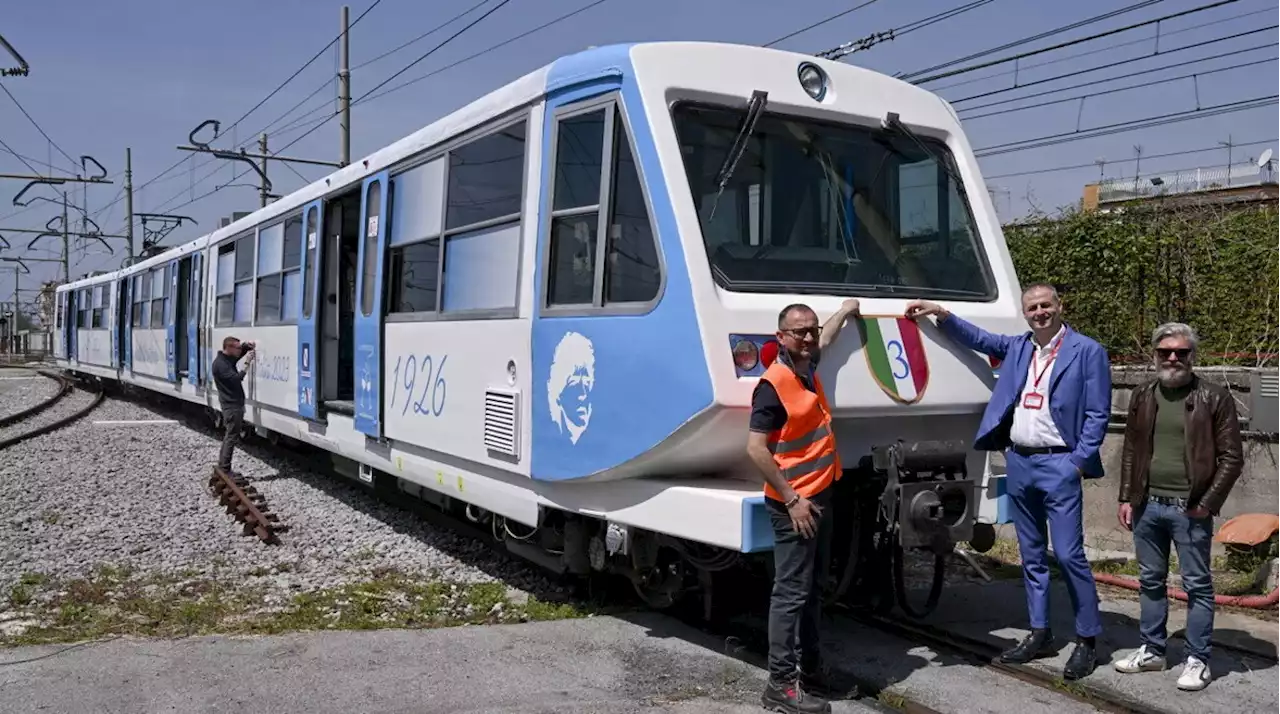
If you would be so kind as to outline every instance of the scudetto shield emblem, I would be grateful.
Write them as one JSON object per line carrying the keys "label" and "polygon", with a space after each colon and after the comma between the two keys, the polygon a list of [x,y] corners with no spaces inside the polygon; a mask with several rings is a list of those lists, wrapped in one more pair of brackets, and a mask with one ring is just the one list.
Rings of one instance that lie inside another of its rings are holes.
{"label": "scudetto shield emblem", "polygon": [[863,342],[863,352],[873,378],[882,390],[895,401],[904,404],[913,404],[920,400],[927,387],[929,376],[929,367],[919,327],[914,320],[899,316],[864,315],[855,319]]}

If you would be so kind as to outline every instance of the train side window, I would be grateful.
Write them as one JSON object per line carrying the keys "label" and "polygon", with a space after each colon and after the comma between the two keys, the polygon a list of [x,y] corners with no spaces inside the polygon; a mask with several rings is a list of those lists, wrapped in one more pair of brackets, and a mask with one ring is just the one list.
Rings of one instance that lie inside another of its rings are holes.
{"label": "train side window", "polygon": [[444,190],[446,158],[440,157],[392,177],[391,182],[396,199],[392,204],[392,214],[388,272],[389,278],[388,314],[428,313],[437,311],[438,297],[440,238],[443,228]]}
{"label": "train side window", "polygon": [[301,282],[302,219],[300,214],[289,217],[285,220],[282,263],[282,299],[281,320],[289,323],[296,322],[298,315],[298,305]]}
{"label": "train side window", "polygon": [[449,151],[448,184],[445,228],[449,231],[509,216],[519,216],[524,182],[523,168],[525,149],[526,122],[522,120],[455,149]]}
{"label": "train side window", "polygon": [[94,329],[99,329],[104,327],[105,308],[103,306],[103,296],[104,292],[102,284],[93,288],[92,298],[93,302],[92,304],[91,327]]}
{"label": "train side window", "polygon": [[318,231],[319,213],[317,207],[312,207],[307,210],[305,232],[310,236],[314,234],[314,238],[308,237],[306,248],[307,253],[305,274],[303,280],[303,301],[302,314],[304,318],[311,318],[313,311],[313,298],[315,279],[317,272],[317,247],[321,238]]}
{"label": "train side window", "polygon": [[235,268],[236,260],[234,243],[230,242],[218,246],[215,283],[215,326],[230,326],[234,321],[234,302]]}
{"label": "train side window", "polygon": [[380,210],[382,186],[381,182],[369,184],[365,197],[366,215],[365,225],[361,227],[364,238],[364,251],[363,272],[361,280],[362,291],[360,298],[360,306],[361,314],[366,317],[372,315],[375,285],[377,274],[377,249],[382,232],[379,226],[381,222]]}
{"label": "train side window", "polygon": [[518,123],[508,125],[449,152],[448,200],[439,292],[440,308],[443,312],[499,311],[504,315],[516,308],[520,249],[521,208],[524,191],[527,119],[522,117]]}
{"label": "train side window", "polygon": [[151,284],[150,328],[155,329],[166,327],[165,303],[168,285],[166,278],[167,266],[151,269],[149,276]]}
{"label": "train side window", "polygon": [[141,284],[142,280],[140,275],[135,274],[131,279],[132,283],[130,292],[131,308],[131,326],[139,328],[143,327],[142,318],[142,305],[143,301]]}
{"label": "train side window", "polygon": [[147,330],[151,325],[150,310],[151,306],[150,302],[152,287],[152,282],[149,272],[144,271],[138,275],[141,282],[141,289],[140,300],[142,308],[141,313],[140,327]]}
{"label": "train side window", "polygon": [[255,236],[251,233],[236,240],[234,254],[234,284],[232,317],[233,323],[247,325],[251,323],[253,312],[253,284],[255,261]]}
{"label": "train side window", "polygon": [[620,106],[611,98],[604,107],[558,119],[552,218],[547,269],[546,304],[550,307],[599,307],[646,303],[656,298],[661,287],[661,268],[646,199]]}

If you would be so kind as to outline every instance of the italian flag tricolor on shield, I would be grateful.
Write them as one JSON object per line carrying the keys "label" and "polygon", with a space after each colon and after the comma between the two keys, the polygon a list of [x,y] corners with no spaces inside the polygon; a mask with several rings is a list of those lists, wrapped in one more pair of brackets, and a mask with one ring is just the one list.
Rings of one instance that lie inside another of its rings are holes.
{"label": "italian flag tricolor on shield", "polygon": [[864,354],[873,377],[883,391],[896,401],[906,404],[917,402],[923,394],[928,382],[929,368],[919,328],[915,321],[904,317],[884,316],[864,316],[857,319],[858,327],[863,338]]}

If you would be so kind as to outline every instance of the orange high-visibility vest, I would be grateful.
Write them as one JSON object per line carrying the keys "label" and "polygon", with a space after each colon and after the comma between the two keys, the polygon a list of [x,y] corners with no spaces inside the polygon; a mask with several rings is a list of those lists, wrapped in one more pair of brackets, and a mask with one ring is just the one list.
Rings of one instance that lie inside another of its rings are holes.
{"label": "orange high-visibility vest", "polygon": [[[762,378],[773,386],[787,414],[787,420],[782,428],[769,434],[768,446],[782,475],[799,495],[810,499],[842,477],[842,469],[831,424],[831,411],[826,400],[822,383],[815,372],[813,376],[815,390],[807,390],[791,368],[777,360],[768,368]],[[779,501],[784,500],[767,482],[764,487],[765,495]]]}

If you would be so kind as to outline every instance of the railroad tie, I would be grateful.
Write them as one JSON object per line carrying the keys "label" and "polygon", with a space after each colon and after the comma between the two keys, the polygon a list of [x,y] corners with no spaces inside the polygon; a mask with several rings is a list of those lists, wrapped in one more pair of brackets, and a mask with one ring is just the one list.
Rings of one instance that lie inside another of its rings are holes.
{"label": "railroad tie", "polygon": [[278,544],[279,540],[277,534],[288,530],[289,526],[280,522],[277,514],[271,512],[264,496],[242,476],[228,473],[215,466],[209,481],[209,489],[226,511],[243,524],[242,535],[255,535],[264,542],[270,544]]}

